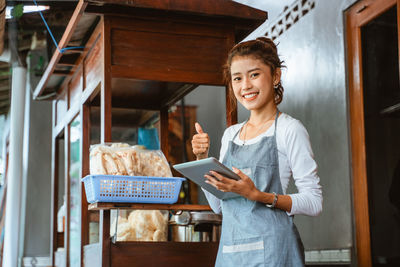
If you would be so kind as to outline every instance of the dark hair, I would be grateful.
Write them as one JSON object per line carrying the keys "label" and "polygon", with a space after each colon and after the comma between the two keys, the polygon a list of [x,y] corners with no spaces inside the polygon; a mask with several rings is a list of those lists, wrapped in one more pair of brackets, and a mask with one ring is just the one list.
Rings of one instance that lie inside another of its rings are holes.
{"label": "dark hair", "polygon": [[[251,56],[257,59],[260,59],[265,64],[269,66],[271,70],[271,74],[274,74],[277,68],[285,67],[279,57],[277,53],[277,48],[274,42],[270,39],[266,37],[259,37],[254,40],[243,42],[235,45],[230,51],[226,62],[223,69],[224,81],[229,90],[232,90],[232,86],[231,75],[230,69],[233,58],[237,56]],[[283,99],[283,93],[284,89],[280,80],[276,87],[274,87],[274,92],[275,96],[274,100],[276,105],[281,103]],[[236,99],[231,99],[233,105],[236,105]]]}

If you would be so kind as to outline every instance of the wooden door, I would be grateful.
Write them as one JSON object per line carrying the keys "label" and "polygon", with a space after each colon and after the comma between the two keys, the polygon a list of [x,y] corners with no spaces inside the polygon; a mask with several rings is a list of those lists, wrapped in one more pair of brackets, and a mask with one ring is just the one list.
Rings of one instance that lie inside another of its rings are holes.
{"label": "wooden door", "polygon": [[[347,67],[348,75],[349,104],[350,118],[351,150],[353,189],[353,198],[355,225],[355,242],[358,266],[372,266],[371,241],[370,208],[371,200],[368,196],[368,175],[366,138],[365,111],[365,102],[364,95],[366,88],[363,65],[363,46],[363,31],[364,27],[382,15],[392,10],[397,11],[397,22],[395,26],[399,27],[399,0],[361,0],[354,5],[345,13],[346,25]],[[395,59],[398,67],[398,54]],[[397,31],[397,39],[399,39],[399,31]]]}

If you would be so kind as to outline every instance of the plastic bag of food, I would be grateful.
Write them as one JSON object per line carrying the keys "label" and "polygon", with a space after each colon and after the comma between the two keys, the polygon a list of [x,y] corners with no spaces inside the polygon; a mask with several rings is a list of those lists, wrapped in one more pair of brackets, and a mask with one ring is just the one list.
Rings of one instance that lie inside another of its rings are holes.
{"label": "plastic bag of food", "polygon": [[113,236],[117,230],[117,241],[167,241],[168,231],[168,212],[160,210],[133,210],[127,218],[124,216],[118,216],[118,224],[117,222],[116,213],[112,219],[112,223],[110,229],[110,236]]}
{"label": "plastic bag of food", "polygon": [[163,177],[173,177],[168,163],[163,153],[159,150],[147,150],[141,146],[132,146],[122,143],[108,143],[104,144],[91,145],[90,156],[90,174],[119,175],[140,176]]}
{"label": "plastic bag of food", "polygon": [[161,150],[148,150],[141,146],[135,146],[134,148],[137,150],[140,164],[140,171],[139,176],[163,177],[172,177],[172,173],[168,163],[164,155]]}

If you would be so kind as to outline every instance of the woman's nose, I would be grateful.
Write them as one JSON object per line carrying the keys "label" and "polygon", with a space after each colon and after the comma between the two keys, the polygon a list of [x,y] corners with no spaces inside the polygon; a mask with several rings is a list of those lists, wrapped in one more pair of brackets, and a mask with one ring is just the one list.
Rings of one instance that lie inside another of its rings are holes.
{"label": "woman's nose", "polygon": [[245,78],[241,81],[243,81],[242,84],[242,89],[245,90],[250,89],[252,88],[252,84],[250,80],[251,79]]}

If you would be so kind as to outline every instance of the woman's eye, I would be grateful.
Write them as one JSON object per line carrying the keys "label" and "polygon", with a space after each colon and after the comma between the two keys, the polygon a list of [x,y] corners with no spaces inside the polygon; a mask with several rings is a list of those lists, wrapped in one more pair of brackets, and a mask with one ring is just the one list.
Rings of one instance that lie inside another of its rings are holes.
{"label": "woman's eye", "polygon": [[258,73],[253,73],[250,75],[252,79],[253,78],[254,78],[258,76],[260,74]]}
{"label": "woman's eye", "polygon": [[232,80],[236,82],[240,81],[242,79],[239,77],[233,77],[233,79]]}

